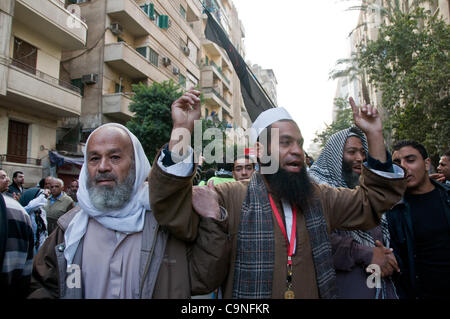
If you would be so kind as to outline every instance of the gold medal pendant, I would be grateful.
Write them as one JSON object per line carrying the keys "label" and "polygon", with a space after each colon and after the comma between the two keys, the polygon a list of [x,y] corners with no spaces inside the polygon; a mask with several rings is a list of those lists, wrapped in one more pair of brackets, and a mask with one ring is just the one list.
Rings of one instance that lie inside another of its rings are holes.
{"label": "gold medal pendant", "polygon": [[289,289],[285,292],[284,297],[286,299],[294,299],[295,297],[295,295],[293,291],[288,288]]}

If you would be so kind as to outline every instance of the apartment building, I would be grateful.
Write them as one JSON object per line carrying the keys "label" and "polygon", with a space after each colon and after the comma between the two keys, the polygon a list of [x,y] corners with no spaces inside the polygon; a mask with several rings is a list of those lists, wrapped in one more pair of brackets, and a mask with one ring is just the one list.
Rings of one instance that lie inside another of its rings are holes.
{"label": "apartment building", "polygon": [[65,78],[82,90],[82,109],[79,117],[67,117],[61,123],[61,139],[67,150],[75,151],[73,133],[81,131],[78,142],[84,142],[92,130],[105,123],[114,122],[125,124],[133,115],[128,108],[131,101],[133,84],[142,83],[150,85],[155,81],[160,82],[171,79],[183,87],[188,88],[199,85],[200,77],[199,57],[201,46],[200,40],[194,32],[194,24],[199,24],[201,12],[192,0],[152,1],[142,0],[73,0],[89,28],[89,32],[86,49],[64,54]]}
{"label": "apartment building", "polygon": [[[246,111],[244,103],[242,98],[239,79],[234,71],[233,66],[226,53],[222,48],[205,38],[204,31],[207,21],[207,15],[203,13],[201,28],[196,30],[199,35],[202,46],[200,65],[201,65],[201,89],[204,94],[205,102],[202,108],[202,116],[206,118],[211,118],[227,122],[228,127],[240,127],[246,129],[252,124]],[[207,9],[212,14],[228,36],[230,40],[241,56],[245,58],[245,49],[244,45],[245,31],[242,23],[239,19],[237,10],[231,0],[205,0],[203,9]]]}
{"label": "apartment building", "polygon": [[251,67],[252,72],[258,80],[261,85],[270,99],[271,99],[275,106],[279,105],[278,104],[277,99],[277,85],[278,83],[275,75],[273,69],[264,69],[257,64],[253,64]]}
{"label": "apartment building", "polygon": [[25,187],[33,186],[42,178],[45,168],[49,168],[48,150],[56,148],[58,121],[65,117],[79,117],[82,111],[82,96],[79,88],[62,79],[62,59],[65,51],[82,49],[86,46],[88,27],[78,16],[71,13],[63,0],[1,0],[0,5],[0,167],[8,172],[11,177],[15,170],[23,171],[25,175]]}
{"label": "apartment building", "polygon": [[[358,28],[356,28],[350,37],[350,42],[351,52],[357,52],[359,44],[375,40],[378,38],[379,28],[382,23],[388,23],[387,20],[376,7],[387,7],[387,0],[368,0],[364,2],[373,5],[367,10],[361,10],[357,24]],[[381,105],[382,92],[375,89],[368,81],[364,73],[354,76],[351,75],[338,81],[336,93],[336,97],[343,97],[348,94],[354,97],[357,103],[369,102],[377,106]],[[430,10],[434,15],[438,10],[445,22],[450,23],[450,9],[449,0],[431,0],[421,4],[424,8]],[[412,0],[401,0],[400,5],[402,10],[407,10],[411,6]],[[336,111],[334,107],[333,114],[334,116]]]}

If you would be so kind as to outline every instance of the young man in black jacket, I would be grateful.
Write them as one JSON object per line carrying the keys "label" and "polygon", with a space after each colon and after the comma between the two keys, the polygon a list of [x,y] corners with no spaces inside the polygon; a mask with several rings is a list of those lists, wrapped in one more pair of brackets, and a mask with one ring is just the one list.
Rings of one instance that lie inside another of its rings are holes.
{"label": "young man in black jacket", "polygon": [[394,145],[393,161],[405,168],[407,176],[407,189],[403,199],[388,212],[387,216],[391,238],[391,246],[394,250],[401,272],[396,276],[395,281],[397,292],[400,298],[420,299],[427,299],[450,298],[450,187],[432,180],[428,174],[430,163],[426,149],[420,144],[414,141],[403,140]]}

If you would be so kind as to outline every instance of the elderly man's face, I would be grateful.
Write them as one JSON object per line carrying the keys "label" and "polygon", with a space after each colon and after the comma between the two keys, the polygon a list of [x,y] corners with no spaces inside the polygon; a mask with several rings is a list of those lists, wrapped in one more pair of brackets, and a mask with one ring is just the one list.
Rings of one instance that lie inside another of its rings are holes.
{"label": "elderly man's face", "polygon": [[4,170],[0,170],[0,193],[1,193],[7,190],[10,182],[10,180],[7,174]]}
{"label": "elderly man's face", "polygon": [[134,151],[131,139],[125,131],[116,127],[105,127],[95,132],[88,142],[87,151],[88,189],[92,203],[97,209],[104,210],[122,208],[130,198],[133,188],[135,177]]}
{"label": "elderly man's face", "polygon": [[50,184],[50,190],[53,197],[55,198],[60,195],[62,191],[62,187],[60,183],[60,182],[53,178]]}

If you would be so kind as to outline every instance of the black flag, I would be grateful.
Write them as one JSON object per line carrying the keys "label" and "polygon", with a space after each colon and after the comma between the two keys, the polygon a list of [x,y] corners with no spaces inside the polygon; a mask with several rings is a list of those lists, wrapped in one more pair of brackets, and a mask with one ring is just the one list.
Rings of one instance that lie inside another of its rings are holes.
{"label": "black flag", "polygon": [[228,56],[231,61],[240,81],[242,95],[246,108],[251,120],[254,122],[260,113],[268,109],[275,107],[270,99],[263,90],[261,86],[249,69],[243,58],[241,56],[237,51],[225,33],[212,16],[208,10],[204,10],[208,17],[205,33],[206,38],[226,50]]}

